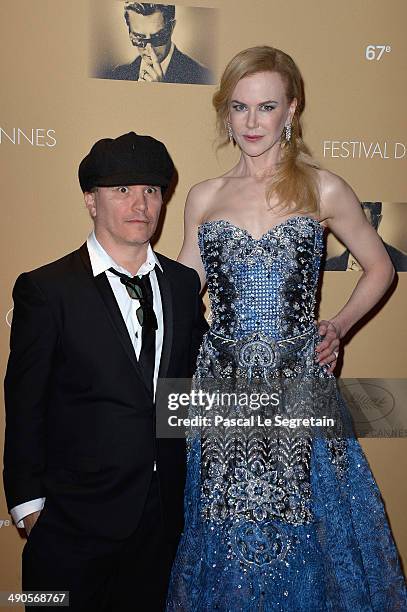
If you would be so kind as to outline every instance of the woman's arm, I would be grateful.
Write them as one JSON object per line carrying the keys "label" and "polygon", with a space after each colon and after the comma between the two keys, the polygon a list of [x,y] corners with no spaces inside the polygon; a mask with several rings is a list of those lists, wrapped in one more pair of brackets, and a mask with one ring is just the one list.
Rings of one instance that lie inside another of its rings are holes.
{"label": "woman's arm", "polygon": [[203,182],[191,188],[186,201],[184,216],[184,239],[182,247],[178,257],[178,261],[189,267],[195,269],[201,279],[201,291],[206,283],[206,276],[200,253],[198,241],[198,229],[203,217],[203,208],[204,196],[205,188]]}
{"label": "woman's arm", "polygon": [[346,246],[362,267],[363,273],[349,299],[342,309],[330,319],[339,331],[339,337],[342,338],[356,322],[364,316],[379,301],[391,284],[395,273],[394,268],[380,237],[368,221],[355,194],[348,184],[341,178],[324,170],[321,174],[321,210],[329,228],[338,239]]}

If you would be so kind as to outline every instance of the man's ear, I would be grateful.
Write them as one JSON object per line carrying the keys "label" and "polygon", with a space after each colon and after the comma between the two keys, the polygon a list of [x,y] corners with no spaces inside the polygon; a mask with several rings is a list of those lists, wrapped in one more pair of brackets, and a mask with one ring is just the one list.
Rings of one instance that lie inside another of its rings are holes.
{"label": "man's ear", "polygon": [[97,214],[96,203],[96,192],[86,192],[85,191],[84,196],[85,205],[88,210],[91,217],[95,218]]}

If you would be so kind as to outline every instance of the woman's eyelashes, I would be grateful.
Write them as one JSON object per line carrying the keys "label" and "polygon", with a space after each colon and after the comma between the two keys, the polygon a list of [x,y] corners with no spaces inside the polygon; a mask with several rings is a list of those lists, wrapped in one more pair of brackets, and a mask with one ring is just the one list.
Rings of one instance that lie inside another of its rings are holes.
{"label": "woman's eyelashes", "polygon": [[247,107],[243,104],[236,104],[232,105],[233,110],[237,111],[241,111],[246,110]]}
{"label": "woman's eyelashes", "polygon": [[275,104],[262,104],[259,109],[264,111],[269,112],[275,109],[277,105]]}
{"label": "woman's eyelashes", "polygon": [[[277,103],[273,103],[265,102],[267,103],[262,103],[257,106],[258,110],[266,112],[270,112],[273,110],[277,107]],[[234,103],[236,104],[232,104],[232,109],[238,112],[242,112],[248,110],[248,106],[242,103]]]}

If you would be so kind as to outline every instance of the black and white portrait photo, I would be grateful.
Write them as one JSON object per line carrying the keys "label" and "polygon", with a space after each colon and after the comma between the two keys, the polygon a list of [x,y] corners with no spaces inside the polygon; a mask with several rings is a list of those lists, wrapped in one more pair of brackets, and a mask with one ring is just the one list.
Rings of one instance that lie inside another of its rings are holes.
{"label": "black and white portrait photo", "polygon": [[216,47],[216,10],[196,7],[187,7],[163,4],[110,0],[110,2],[92,0],[92,39],[90,77],[126,81],[145,82],[156,82],[205,85],[214,83],[214,70]]}
{"label": "black and white portrait photo", "polygon": [[[407,227],[407,204],[401,203],[363,202],[361,205],[366,216],[373,228],[377,231],[381,238],[396,271],[401,272],[407,271],[407,235],[404,229]],[[347,248],[343,245],[331,234],[328,236],[327,249],[327,257],[325,265],[325,270],[330,271],[362,271],[360,264]]]}

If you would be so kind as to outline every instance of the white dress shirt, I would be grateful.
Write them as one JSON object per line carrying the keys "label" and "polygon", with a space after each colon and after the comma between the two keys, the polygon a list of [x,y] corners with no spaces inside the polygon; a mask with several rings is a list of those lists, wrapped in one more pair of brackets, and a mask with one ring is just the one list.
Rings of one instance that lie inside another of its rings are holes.
{"label": "white dress shirt", "polygon": [[[136,312],[140,305],[139,300],[130,298],[125,287],[118,276],[108,270],[112,267],[117,271],[132,277],[131,273],[116,263],[98,242],[93,231],[88,238],[87,243],[92,269],[94,277],[105,272],[109,281],[124,320],[137,357],[139,358],[142,340],[142,329],[137,319]],[[161,297],[156,273],[154,269],[156,265],[162,270],[161,264],[149,244],[148,247],[146,260],[139,269],[136,275],[142,276],[150,272],[150,277],[153,296],[153,308],[156,315],[158,327],[156,334],[156,346],[154,376],[154,395],[156,389],[163,339],[163,317]]]}
{"label": "white dress shirt", "polygon": [[[94,231],[87,238],[87,245],[92,271],[94,277],[102,273],[106,274],[127,328],[137,359],[140,355],[142,339],[142,329],[137,319],[136,312],[140,304],[138,300],[129,296],[125,287],[118,276],[109,271],[110,266],[122,273],[132,277],[132,274],[114,261],[97,240]],[[146,260],[139,269],[136,276],[142,276],[150,272],[150,277],[153,296],[153,308],[157,319],[155,363],[153,380],[154,392],[155,397],[163,340],[163,316],[161,296],[155,269],[156,264],[162,270],[161,265],[149,243]],[[28,501],[11,508],[10,513],[16,525],[20,528],[24,527],[23,519],[31,513],[42,510],[45,502],[45,497]],[[152,469],[156,470],[155,462]]]}

